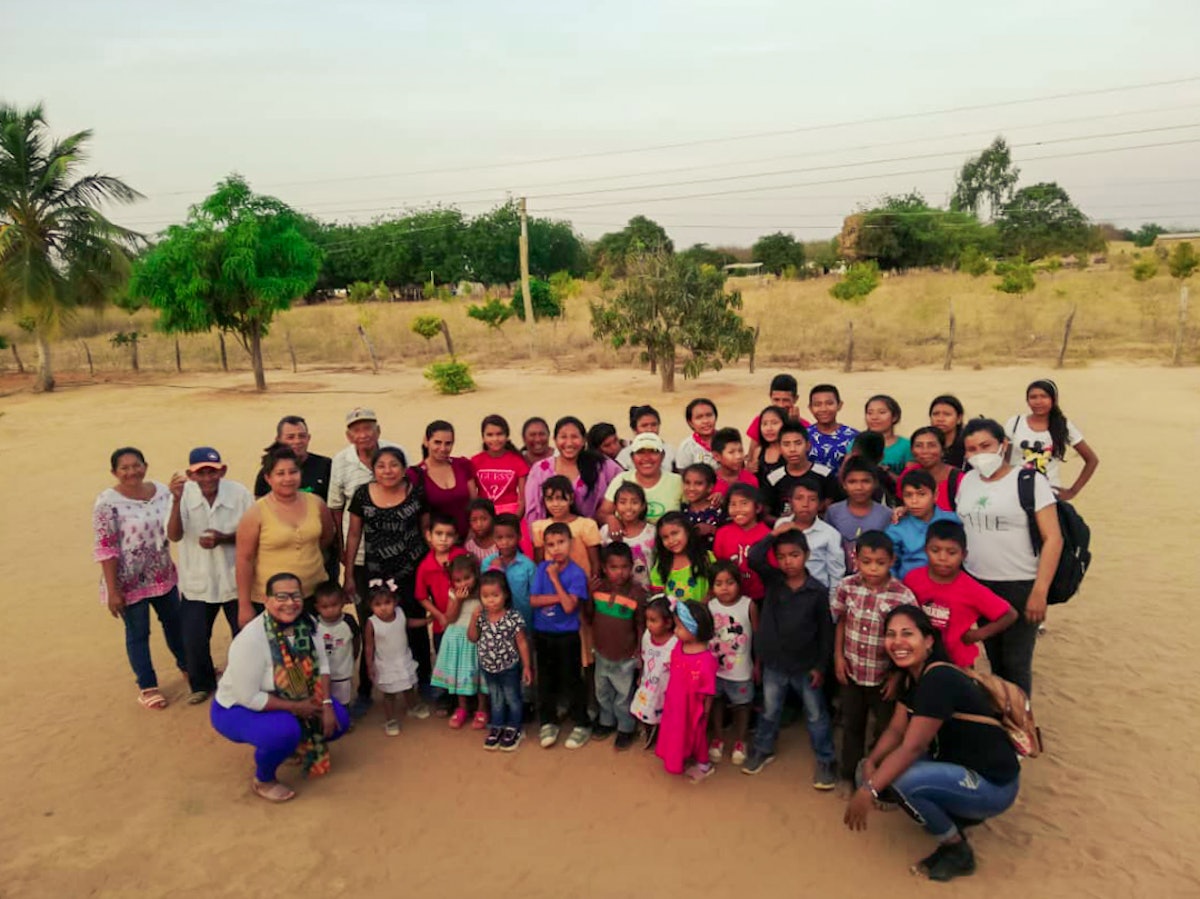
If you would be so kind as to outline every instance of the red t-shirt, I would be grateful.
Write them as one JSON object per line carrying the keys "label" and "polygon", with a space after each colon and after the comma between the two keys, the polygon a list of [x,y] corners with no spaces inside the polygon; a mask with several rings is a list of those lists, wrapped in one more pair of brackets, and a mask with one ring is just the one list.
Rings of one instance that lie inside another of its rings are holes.
{"label": "red t-shirt", "polygon": [[[447,610],[452,586],[449,574],[449,562],[458,556],[467,555],[466,550],[459,546],[455,546],[450,550],[447,562],[443,565],[437,561],[432,549],[419,564],[416,571],[415,598],[419,602],[429,599],[438,610],[444,614]],[[440,633],[444,630],[435,618],[433,625],[434,633]]]}
{"label": "red t-shirt", "polygon": [[[935,504],[944,511],[955,512],[954,504],[950,502],[948,488],[952,479],[956,484],[962,480],[964,473],[953,468],[946,480],[937,484],[935,499]],[[903,480],[904,475],[921,467],[916,463],[909,463],[902,471],[900,476],[896,478],[896,496],[902,500]]]}
{"label": "red t-shirt", "polygon": [[736,563],[741,574],[742,593],[752,599],[761,600],[765,595],[765,587],[758,575],[748,565],[748,554],[751,547],[761,539],[771,534],[771,529],[763,522],[757,522],[748,529],[744,529],[735,523],[730,523],[718,528],[714,537],[713,552],[718,560],[729,560]]}
{"label": "red t-shirt", "polygon": [[498,513],[515,512],[519,502],[518,481],[528,476],[530,468],[520,454],[509,451],[498,457],[493,457],[485,451],[474,455],[470,460],[481,495],[494,503]]}
{"label": "red t-shirt", "polygon": [[[743,469],[738,473],[737,482],[746,484],[753,487],[757,490],[759,489],[759,483],[757,477],[749,471]],[[718,495],[723,496],[727,494],[731,484],[727,482],[718,472],[713,492]]]}
{"label": "red t-shirt", "polygon": [[981,617],[992,622],[1006,614],[1011,607],[1009,603],[961,570],[954,581],[948,584],[933,582],[925,566],[912,570],[902,581],[912,591],[934,625],[941,630],[946,648],[952,662],[967,669],[973,665],[979,653],[978,644],[963,644],[962,637]]}

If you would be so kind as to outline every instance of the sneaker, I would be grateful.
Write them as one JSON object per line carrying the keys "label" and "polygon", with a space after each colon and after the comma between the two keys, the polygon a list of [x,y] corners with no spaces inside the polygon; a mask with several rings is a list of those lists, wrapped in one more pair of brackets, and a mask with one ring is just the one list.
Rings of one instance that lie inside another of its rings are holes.
{"label": "sneaker", "polygon": [[541,748],[551,748],[556,744],[560,731],[559,725],[553,724],[546,724],[541,726],[539,733],[539,740]]}
{"label": "sneaker", "polygon": [[448,726],[453,729],[461,729],[465,724],[467,717],[467,711],[462,708],[457,708],[449,719]]}
{"label": "sneaker", "polygon": [[619,731],[614,742],[614,749],[617,751],[626,751],[632,744],[635,737],[635,732],[629,732]]}
{"label": "sneaker", "polygon": [[501,728],[497,727],[490,727],[483,745],[484,749],[489,751],[493,751],[498,749],[500,745],[501,735]]}
{"label": "sneaker", "polygon": [[209,691],[201,690],[190,692],[187,700],[187,704],[194,705],[200,704],[206,701],[211,695]]}
{"label": "sneaker", "polygon": [[430,710],[427,704],[422,702],[408,709],[406,714],[410,717],[422,720],[428,719],[431,714]]}
{"label": "sneaker", "polygon": [[582,748],[590,740],[592,733],[590,728],[582,726],[576,726],[572,730],[565,743],[565,748],[571,750]]}
{"label": "sneaker", "polygon": [[710,743],[708,753],[709,760],[713,763],[718,763],[722,761],[724,752],[724,742],[718,739],[713,739]]}
{"label": "sneaker", "polygon": [[658,726],[646,724],[644,727],[643,750],[653,750],[656,744],[658,733]]}
{"label": "sneaker", "polygon": [[951,844],[942,843],[938,845],[934,852],[919,861],[910,868],[911,873],[921,876],[928,877],[931,870],[940,860],[946,850]]}
{"label": "sneaker", "polygon": [[833,790],[837,785],[836,766],[834,762],[822,762],[818,761],[815,767],[813,779],[813,785],[814,789],[825,791]]}
{"label": "sneaker", "polygon": [[515,751],[523,739],[523,732],[520,728],[512,727],[503,728],[500,738],[499,745],[500,751],[509,752]]}
{"label": "sneaker", "polygon": [[940,858],[930,867],[928,875],[930,880],[942,882],[951,880],[956,877],[969,875],[974,873],[976,866],[974,855],[969,844],[965,839],[945,846]]}
{"label": "sneaker", "polygon": [[349,711],[351,718],[362,718],[372,706],[373,700],[369,697],[358,696],[351,704]]}
{"label": "sneaker", "polygon": [[774,753],[768,754],[761,753],[756,750],[752,750],[741,769],[743,774],[751,775],[755,775],[759,773],[776,758]]}
{"label": "sneaker", "polygon": [[686,769],[685,774],[693,784],[701,782],[711,776],[715,773],[715,766],[709,762],[702,764],[694,764]]}
{"label": "sneaker", "polygon": [[401,731],[399,723],[396,719],[389,719],[384,724],[384,731],[387,736],[392,737],[400,736]]}
{"label": "sneaker", "polygon": [[742,766],[746,759],[746,748],[743,742],[738,741],[734,743],[733,749],[731,755],[731,761],[734,766]]}
{"label": "sneaker", "polygon": [[591,730],[591,738],[600,741],[605,740],[616,732],[616,727],[597,724]]}

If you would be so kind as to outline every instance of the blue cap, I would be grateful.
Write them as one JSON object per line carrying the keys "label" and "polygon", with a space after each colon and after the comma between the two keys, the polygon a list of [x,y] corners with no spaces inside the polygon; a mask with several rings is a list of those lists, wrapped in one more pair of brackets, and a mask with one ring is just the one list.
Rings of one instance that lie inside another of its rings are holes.
{"label": "blue cap", "polygon": [[189,457],[189,471],[193,472],[206,467],[222,467],[223,465],[219,452],[215,449],[211,447],[198,447],[191,451]]}

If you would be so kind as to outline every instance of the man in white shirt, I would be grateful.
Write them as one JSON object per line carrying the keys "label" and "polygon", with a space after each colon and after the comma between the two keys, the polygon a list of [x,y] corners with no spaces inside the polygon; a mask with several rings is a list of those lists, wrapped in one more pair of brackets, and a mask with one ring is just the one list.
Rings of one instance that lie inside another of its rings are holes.
{"label": "man in white shirt", "polygon": [[243,485],[223,479],[227,469],[217,451],[209,446],[192,450],[186,475],[178,472],[171,480],[172,503],[166,522],[167,539],[179,544],[178,569],[181,598],[180,615],[191,693],[187,702],[197,704],[207,699],[216,688],[216,675],[210,652],[211,632],[218,613],[223,610],[233,636],[237,634],[237,588],[235,572],[235,537],[240,518],[253,504],[253,497]]}

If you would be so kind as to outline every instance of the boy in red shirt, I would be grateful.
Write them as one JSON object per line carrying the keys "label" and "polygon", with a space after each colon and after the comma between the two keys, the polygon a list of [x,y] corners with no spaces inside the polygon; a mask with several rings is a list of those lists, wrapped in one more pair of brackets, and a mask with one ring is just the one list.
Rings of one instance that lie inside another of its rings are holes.
{"label": "boy in red shirt", "polygon": [[713,492],[722,495],[726,495],[733,484],[742,483],[757,488],[758,481],[756,476],[745,469],[745,455],[740,432],[735,428],[720,428],[713,436],[711,442],[711,450],[718,464],[716,470],[717,477]]}
{"label": "boy in red shirt", "polygon": [[738,483],[730,486],[726,502],[726,512],[729,522],[718,529],[714,537],[713,552],[717,559],[732,561],[738,568],[740,574],[742,593],[759,604],[765,595],[765,587],[761,579],[749,566],[748,557],[750,548],[761,539],[771,534],[771,529],[760,520],[762,508],[757,489],[746,484]]}

